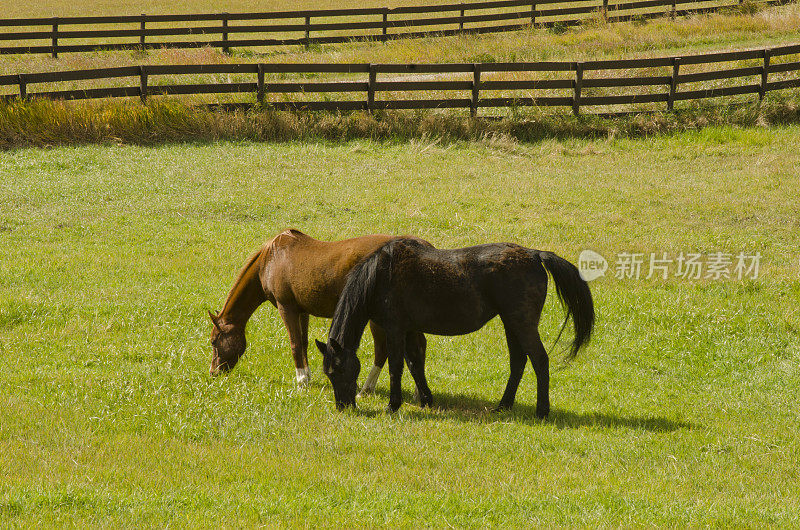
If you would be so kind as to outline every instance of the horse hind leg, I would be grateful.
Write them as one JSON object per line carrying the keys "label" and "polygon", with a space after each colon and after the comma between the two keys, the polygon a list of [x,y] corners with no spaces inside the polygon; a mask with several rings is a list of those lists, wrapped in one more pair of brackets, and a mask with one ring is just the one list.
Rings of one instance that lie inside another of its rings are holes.
{"label": "horse hind leg", "polygon": [[537,417],[542,419],[547,417],[550,411],[549,390],[549,359],[545,348],[537,330],[532,335],[529,347],[527,353],[533,366],[537,379],[537,402],[536,413]]}
{"label": "horse hind leg", "polygon": [[514,403],[518,387],[522,378],[527,360],[525,352],[516,335],[515,331],[504,318],[503,318],[507,343],[509,349],[510,371],[509,378],[504,392],[498,405],[495,410],[511,409]]}
{"label": "horse hind leg", "polygon": [[528,358],[531,360],[537,380],[537,399],[536,416],[544,419],[550,412],[549,391],[549,360],[545,349],[538,332],[538,318],[532,319],[519,319],[503,318],[510,355],[511,372],[507,386],[499,405],[498,409],[509,408],[513,405],[518,387]]}

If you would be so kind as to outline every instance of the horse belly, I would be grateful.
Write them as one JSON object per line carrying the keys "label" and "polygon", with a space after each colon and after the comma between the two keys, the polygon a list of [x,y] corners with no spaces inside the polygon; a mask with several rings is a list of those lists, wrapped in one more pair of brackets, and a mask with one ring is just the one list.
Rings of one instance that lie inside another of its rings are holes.
{"label": "horse belly", "polygon": [[417,331],[437,335],[451,336],[468,334],[480,329],[497,314],[480,300],[470,296],[466,297],[438,296],[433,292],[433,296],[421,304],[417,304],[409,313],[410,319]]}

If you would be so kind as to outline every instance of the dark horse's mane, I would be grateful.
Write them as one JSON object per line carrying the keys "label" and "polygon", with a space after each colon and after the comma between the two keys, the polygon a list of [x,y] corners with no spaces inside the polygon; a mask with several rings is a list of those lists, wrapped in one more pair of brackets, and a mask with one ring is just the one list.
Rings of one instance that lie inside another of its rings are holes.
{"label": "dark horse's mane", "polygon": [[[376,286],[381,279],[389,279],[391,259],[396,245],[399,239],[395,239],[388,242],[364,258],[352,268],[347,277],[345,285],[336,306],[329,334],[329,338],[334,340],[344,347],[353,349],[357,348],[364,330],[369,320],[369,311]],[[354,321],[359,325],[351,325]]]}

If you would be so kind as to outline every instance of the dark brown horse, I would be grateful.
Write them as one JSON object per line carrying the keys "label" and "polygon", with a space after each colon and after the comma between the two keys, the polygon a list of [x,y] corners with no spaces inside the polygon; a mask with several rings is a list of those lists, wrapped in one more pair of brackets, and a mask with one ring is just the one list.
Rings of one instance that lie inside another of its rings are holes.
{"label": "dark brown horse", "polygon": [[[334,314],[327,344],[316,342],[323,355],[323,369],[333,385],[336,404],[339,409],[355,404],[357,377],[361,367],[356,353],[362,333],[368,321],[376,322],[385,329],[389,359],[390,385],[389,410],[394,412],[401,406],[401,378],[407,337],[416,332],[443,335],[460,335],[476,331],[498,314],[503,321],[510,355],[510,377],[497,409],[512,407],[528,357],[532,363],[537,379],[537,417],[545,418],[549,412],[549,360],[537,330],[547,291],[548,271],[553,278],[557,293],[567,311],[566,319],[573,318],[575,336],[568,358],[573,358],[590,337],[594,322],[594,309],[589,286],[580,276],[576,267],[553,253],[535,250],[508,243],[491,244],[451,250],[443,250],[427,247],[412,239],[397,239],[389,242],[356,266],[350,273]],[[409,363],[409,369],[417,382],[423,403],[430,402],[430,393],[425,382],[423,365]]]}
{"label": "dark brown horse", "polygon": [[[395,237],[386,235],[371,235],[335,242],[318,241],[295,229],[290,229],[280,233],[249,258],[224,302],[222,310],[215,314],[209,312],[213,325],[211,340],[213,347],[213,356],[210,370],[212,375],[232,370],[246,349],[245,329],[247,321],[261,304],[268,301],[277,308],[288,332],[298,385],[307,383],[310,376],[307,357],[309,315],[328,318],[332,316],[348,274],[355,264]],[[373,322],[370,327],[375,340],[375,365],[365,384],[364,393],[372,390],[387,356],[384,331]],[[409,336],[409,357],[412,363],[424,364],[425,344],[424,334]]]}

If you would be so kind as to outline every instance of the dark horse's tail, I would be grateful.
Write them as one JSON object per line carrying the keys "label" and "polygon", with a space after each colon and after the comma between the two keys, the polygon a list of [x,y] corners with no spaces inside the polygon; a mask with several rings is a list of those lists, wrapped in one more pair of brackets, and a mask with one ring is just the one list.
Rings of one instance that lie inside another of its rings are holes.
{"label": "dark horse's tail", "polygon": [[559,337],[570,316],[573,320],[575,336],[570,350],[565,360],[572,360],[578,352],[590,339],[594,324],[595,316],[592,296],[587,282],[581,278],[578,270],[573,264],[551,252],[539,251],[538,255],[543,265],[553,278],[558,296],[565,308],[567,313]]}

